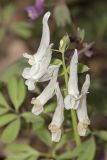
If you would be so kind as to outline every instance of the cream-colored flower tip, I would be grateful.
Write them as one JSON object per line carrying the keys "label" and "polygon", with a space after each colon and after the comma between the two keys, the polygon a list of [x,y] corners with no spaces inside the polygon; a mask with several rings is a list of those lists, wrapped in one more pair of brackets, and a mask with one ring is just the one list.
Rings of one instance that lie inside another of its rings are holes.
{"label": "cream-colored flower tip", "polygon": [[79,122],[77,127],[78,131],[78,134],[81,136],[85,136],[86,134],[87,129],[89,124],[90,124],[90,121],[88,119],[84,121],[84,123]]}
{"label": "cream-colored flower tip", "polygon": [[43,113],[43,106],[40,101],[36,98],[32,98],[31,103],[32,104],[34,105],[32,109],[32,113],[36,115],[39,115],[42,111]]}
{"label": "cream-colored flower tip", "polygon": [[55,142],[59,142],[61,137],[61,130],[62,129],[58,128],[58,126],[51,124],[50,123],[49,127],[48,127],[52,134],[52,141]]}

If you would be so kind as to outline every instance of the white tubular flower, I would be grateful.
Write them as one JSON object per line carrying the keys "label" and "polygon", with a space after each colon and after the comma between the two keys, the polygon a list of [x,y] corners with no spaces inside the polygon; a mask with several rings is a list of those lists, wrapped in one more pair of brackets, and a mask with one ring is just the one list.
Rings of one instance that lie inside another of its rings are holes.
{"label": "white tubular flower", "polygon": [[49,126],[49,130],[51,131],[52,135],[52,141],[56,142],[60,142],[59,141],[61,137],[61,126],[64,120],[64,104],[63,97],[60,90],[58,82],[55,90],[55,91],[57,98],[57,106],[55,111],[51,122]]}
{"label": "white tubular flower", "polygon": [[78,68],[78,56],[77,49],[75,49],[75,51],[70,63],[70,75],[68,85],[68,94],[65,98],[64,103],[65,101],[65,108],[68,109],[77,109],[79,104],[79,100],[81,96],[79,95],[78,84],[78,74],[77,76]]}
{"label": "white tubular flower", "polygon": [[84,83],[81,91],[82,97],[81,97],[79,106],[77,110],[77,116],[79,121],[78,126],[78,132],[80,136],[85,136],[86,132],[86,130],[88,126],[90,123],[90,121],[88,117],[87,110],[87,105],[86,100],[88,91],[90,84],[90,77],[87,73],[86,78],[86,79]]}
{"label": "white tubular flower", "polygon": [[22,76],[26,79],[27,79],[25,83],[28,87],[29,90],[34,90],[35,88],[35,87],[34,83],[39,81],[40,78],[46,73],[50,63],[52,54],[51,48],[53,44],[49,44],[50,42],[50,33],[48,24],[48,20],[50,15],[50,12],[48,12],[44,15],[43,20],[43,31],[41,40],[40,45],[37,51],[38,52],[33,55],[33,56],[26,53],[25,52],[24,57],[29,59],[28,63],[32,66],[31,67],[25,68],[22,74]]}
{"label": "white tubular flower", "polygon": [[55,92],[57,77],[59,68],[56,68],[54,71],[53,75],[49,83],[40,95],[36,98],[32,98],[31,104],[32,103],[34,105],[32,109],[32,113],[36,115],[38,115],[43,111],[43,107],[46,102],[54,96]]}
{"label": "white tubular flower", "polygon": [[49,47],[50,39],[50,32],[48,24],[48,20],[50,16],[50,12],[49,12],[45,13],[45,14],[43,18],[43,25],[42,36],[41,40],[40,45],[37,51],[34,55],[31,55],[27,53],[24,53],[23,56],[28,59],[28,63],[31,65],[33,65],[37,63],[37,62],[41,60],[46,53],[47,48]]}

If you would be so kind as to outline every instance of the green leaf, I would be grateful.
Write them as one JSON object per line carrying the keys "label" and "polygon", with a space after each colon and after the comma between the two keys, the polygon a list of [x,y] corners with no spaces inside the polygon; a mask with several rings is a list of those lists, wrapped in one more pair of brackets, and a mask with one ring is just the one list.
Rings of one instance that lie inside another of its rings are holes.
{"label": "green leaf", "polygon": [[54,17],[56,21],[57,26],[62,27],[63,27],[67,24],[71,24],[71,22],[70,13],[68,7],[67,8],[66,4],[59,4],[61,5],[56,5],[56,6],[54,10]]}
{"label": "green leaf", "polygon": [[23,22],[19,21],[21,22],[17,22],[11,25],[11,30],[20,36],[24,38],[29,38],[31,35],[31,31],[29,23],[22,21]]}
{"label": "green leaf", "polygon": [[0,106],[0,116],[8,112],[9,110],[5,108],[1,108]]}
{"label": "green leaf", "polygon": [[0,127],[4,127],[2,126],[6,125],[17,118],[18,117],[14,114],[9,113],[1,116],[0,117]]}
{"label": "green leaf", "polygon": [[62,60],[58,59],[54,59],[52,62],[52,65],[62,65]]}
{"label": "green leaf", "polygon": [[22,115],[22,116],[26,121],[27,123],[31,122],[35,124],[35,126],[38,126],[39,123],[39,127],[43,126],[44,122],[44,119],[40,116],[36,116],[30,112],[24,112]]}
{"label": "green leaf", "polygon": [[83,73],[89,71],[90,69],[88,66],[80,63],[78,63],[78,73]]}
{"label": "green leaf", "polygon": [[11,157],[10,155],[11,160],[14,158],[17,158],[17,159],[18,160],[18,157],[20,159],[22,160],[22,158],[25,159],[27,158],[29,160],[33,159],[36,160],[36,158],[41,154],[39,152],[28,145],[26,144],[22,144],[14,143],[12,144],[11,144],[8,146],[7,147],[5,150],[5,152],[10,153]]}
{"label": "green leaf", "polygon": [[9,143],[15,140],[17,137],[20,130],[21,125],[20,127],[21,123],[19,117],[18,119],[10,123],[4,130],[2,134],[1,139],[3,142]]}
{"label": "green leaf", "polygon": [[18,80],[14,77],[12,77],[9,82],[10,82],[12,83],[8,83],[8,89],[9,95],[11,99],[11,100],[14,105],[16,109],[17,111],[23,102],[25,98],[26,94],[26,90],[25,85],[23,79]]}
{"label": "green leaf", "polygon": [[90,139],[74,149],[73,151],[69,151],[60,155],[59,157],[58,155],[58,160],[66,160],[64,159],[69,160],[67,159],[71,160],[71,158],[77,158],[78,156],[79,160],[94,160],[94,159],[96,148],[95,142],[93,138],[90,138]]}
{"label": "green leaf", "polygon": [[57,103],[53,102],[45,106],[45,110],[43,111],[46,113],[50,113],[51,111],[51,113],[55,110],[56,104]]}
{"label": "green leaf", "polygon": [[107,141],[107,131],[101,130],[103,131],[97,131],[93,133],[100,138],[105,141]]}
{"label": "green leaf", "polygon": [[62,53],[64,53],[68,47],[70,42],[69,36],[66,34],[66,36],[65,34],[61,40],[60,39],[59,51]]}
{"label": "green leaf", "polygon": [[65,143],[66,143],[70,140],[72,139],[72,134],[70,133],[65,133],[67,134],[63,134],[59,143],[57,143],[54,149],[57,150],[63,147]]}
{"label": "green leaf", "polygon": [[39,122],[37,126],[34,125],[36,124],[33,124],[33,128],[35,132],[35,133],[40,139],[42,141],[49,146],[51,146],[52,143],[51,138],[51,137],[50,133],[46,127],[45,129],[45,126],[40,127],[42,126],[40,126],[39,128]]}
{"label": "green leaf", "polygon": [[7,102],[1,92],[0,94],[0,106],[5,108],[9,109],[9,106]]}
{"label": "green leaf", "polygon": [[80,160],[94,160],[94,159],[96,148],[95,142],[93,138],[91,138],[89,142],[90,143],[88,143],[86,148],[84,148],[85,152],[83,151],[84,152],[80,154],[79,159]]}
{"label": "green leaf", "polygon": [[15,76],[20,76],[21,75],[23,70],[25,67],[26,65],[27,67],[27,63],[25,59],[23,58],[21,58],[21,59],[14,63],[8,66],[8,68],[7,68],[2,72],[0,74],[0,81],[1,81],[7,84],[12,77]]}

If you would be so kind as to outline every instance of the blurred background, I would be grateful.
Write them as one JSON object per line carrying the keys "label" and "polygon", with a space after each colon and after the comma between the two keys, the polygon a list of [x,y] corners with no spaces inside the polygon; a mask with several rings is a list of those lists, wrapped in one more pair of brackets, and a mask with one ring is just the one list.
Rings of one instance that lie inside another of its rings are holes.
{"label": "blurred background", "polygon": [[[23,58],[23,53],[27,52],[31,54],[35,53],[39,45],[42,31],[42,20],[43,14],[47,11],[51,11],[52,15],[49,21],[49,23],[51,34],[51,40],[54,44],[54,48],[58,48],[60,39],[67,33],[70,37],[71,45],[70,43],[70,48],[77,48],[80,53],[80,62],[86,65],[90,68],[91,80],[91,84],[90,93],[88,99],[88,106],[90,115],[91,123],[90,129],[95,137],[96,145],[95,155],[94,160],[107,160],[107,151],[106,147],[107,139],[107,1],[105,0],[46,0],[42,1],[28,0],[0,0],[0,132],[1,136],[0,145],[0,160],[29,160],[42,159],[45,154],[39,154],[38,151],[48,153],[52,152],[53,145],[50,141],[50,136],[46,128],[42,127],[48,124],[51,113],[56,105],[52,102],[47,105],[47,109],[42,117],[36,118],[30,113],[31,107],[30,101],[33,95],[38,95],[43,87],[38,85],[35,91],[31,93],[28,92],[23,80],[21,74],[27,62]],[[62,145],[56,147],[58,151],[58,155],[65,152],[73,147],[72,143],[64,141]],[[33,156],[27,157],[22,153],[23,148],[25,148],[24,152],[28,152],[30,149]],[[64,58],[69,59],[72,53],[72,52],[67,51]],[[13,153],[19,152],[18,156],[14,157],[12,153]],[[57,57],[57,53],[53,54],[54,58]],[[69,121],[67,126],[64,127],[69,129]],[[22,144],[18,146],[15,143]],[[45,132],[43,136],[41,132]],[[61,148],[65,145],[65,149]],[[22,147],[20,151],[17,149]],[[79,79],[82,79],[81,74]],[[51,106],[52,110],[48,108]],[[20,118],[16,119],[18,115]],[[32,149],[38,150],[37,152]],[[40,123],[40,126],[36,125]]]}

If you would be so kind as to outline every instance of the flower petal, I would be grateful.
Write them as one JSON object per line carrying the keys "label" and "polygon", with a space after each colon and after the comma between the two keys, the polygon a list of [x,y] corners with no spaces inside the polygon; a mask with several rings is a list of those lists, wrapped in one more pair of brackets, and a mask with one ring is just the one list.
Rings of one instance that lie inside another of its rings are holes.
{"label": "flower petal", "polygon": [[[31,102],[33,104],[34,104],[32,111],[32,113],[37,114],[41,113],[42,110],[43,112],[43,107],[46,102],[47,104],[47,101],[53,97],[55,93],[56,84],[58,71],[58,67],[55,71],[54,69],[54,73],[53,76],[50,81],[49,83],[39,96],[37,98],[33,98]],[[36,112],[38,113],[35,113]]]}
{"label": "flower petal", "polygon": [[51,131],[52,135],[52,141],[58,142],[60,140],[61,136],[61,126],[64,120],[64,106],[63,97],[60,90],[59,85],[58,83],[57,83],[55,91],[57,98],[57,106],[54,113],[52,120],[49,126],[49,130]]}
{"label": "flower petal", "polygon": [[70,63],[70,76],[68,84],[68,93],[71,95],[75,95],[73,96],[78,97],[79,93],[78,88],[78,77],[77,73],[78,65],[77,67],[78,63],[78,54],[76,48],[75,51]]}
{"label": "flower petal", "polygon": [[71,100],[71,96],[69,95],[67,95],[64,100],[65,106],[65,107],[67,110],[71,109],[72,105]]}
{"label": "flower petal", "polygon": [[82,87],[81,92],[82,95],[87,94],[90,84],[90,75],[88,74],[87,73],[85,81]]}
{"label": "flower petal", "polygon": [[30,67],[26,67],[28,68],[25,68],[22,74],[23,78],[28,79],[29,77]]}
{"label": "flower petal", "polygon": [[35,58],[36,60],[37,58],[37,61],[41,59],[43,56],[47,54],[47,52],[46,51],[49,46],[50,40],[50,32],[48,24],[48,20],[50,16],[50,12],[49,12],[45,13],[45,14],[43,18],[43,27],[42,36],[41,40],[40,45],[35,55],[34,54]]}
{"label": "flower petal", "polygon": [[53,45],[50,45],[46,51],[47,52],[47,56],[44,56],[40,62],[38,62],[39,64],[39,69],[36,73],[36,74],[33,75],[33,78],[38,81],[39,81],[40,78],[47,72],[48,68],[49,65],[51,60],[52,55],[51,46]]}
{"label": "flower petal", "polygon": [[86,75],[86,79],[83,85],[82,90],[83,91],[81,91],[83,95],[80,100],[80,105],[77,110],[77,116],[79,121],[78,128],[79,134],[80,132],[82,136],[83,135],[85,134],[86,127],[87,128],[90,123],[90,121],[88,117],[87,108],[87,101],[86,103],[87,94],[90,83],[90,79],[89,75]]}
{"label": "flower petal", "polygon": [[48,67],[47,71],[39,80],[39,82],[42,82],[47,81],[51,79],[54,72],[54,70],[58,68],[59,70],[60,65],[52,65]]}
{"label": "flower petal", "polygon": [[31,79],[29,79],[25,81],[25,83],[28,87],[28,90],[32,90],[31,91],[35,89],[35,84],[34,86],[35,82],[35,81]]}

